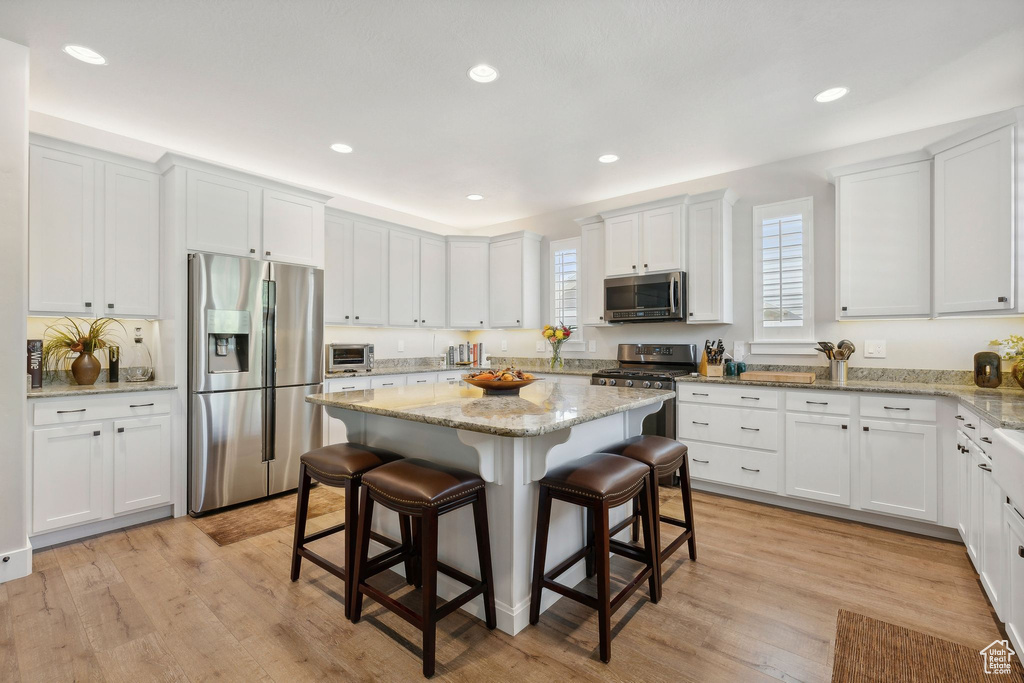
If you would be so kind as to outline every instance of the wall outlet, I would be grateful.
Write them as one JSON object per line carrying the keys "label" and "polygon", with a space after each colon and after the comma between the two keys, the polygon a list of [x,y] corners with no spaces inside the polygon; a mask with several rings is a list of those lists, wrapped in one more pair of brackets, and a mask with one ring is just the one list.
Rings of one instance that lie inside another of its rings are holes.
{"label": "wall outlet", "polygon": [[544,350],[544,346],[545,342],[543,341],[537,341],[536,344],[536,351],[539,353],[543,353]]}
{"label": "wall outlet", "polygon": [[864,343],[864,347],[863,356],[866,358],[886,358],[886,340],[866,340]]}
{"label": "wall outlet", "polygon": [[403,352],[405,351],[405,347],[404,340],[398,340],[397,345],[397,352]]}
{"label": "wall outlet", "polygon": [[589,342],[589,346],[588,348],[589,352],[596,352],[597,350],[596,340],[590,340]]}
{"label": "wall outlet", "polygon": [[506,339],[502,339],[501,342],[501,351],[506,352],[508,351],[508,344]]}

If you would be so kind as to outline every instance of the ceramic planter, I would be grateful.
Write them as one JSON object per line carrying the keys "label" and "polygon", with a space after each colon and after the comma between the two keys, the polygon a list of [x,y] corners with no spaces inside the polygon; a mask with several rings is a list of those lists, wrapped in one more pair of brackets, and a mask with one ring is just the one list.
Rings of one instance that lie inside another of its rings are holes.
{"label": "ceramic planter", "polygon": [[92,353],[87,353],[83,352],[74,360],[71,366],[72,374],[77,384],[82,385],[91,385],[95,383],[101,371],[101,364]]}

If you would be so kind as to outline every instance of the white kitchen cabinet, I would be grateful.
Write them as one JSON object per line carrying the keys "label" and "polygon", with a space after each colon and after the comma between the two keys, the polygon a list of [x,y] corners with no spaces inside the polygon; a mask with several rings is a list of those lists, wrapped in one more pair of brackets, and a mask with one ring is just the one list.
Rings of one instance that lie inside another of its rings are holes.
{"label": "white kitchen cabinet", "polygon": [[388,230],[382,227],[356,221],[353,225],[352,275],[353,289],[353,323],[360,325],[386,325],[388,321]]}
{"label": "white kitchen cabinet", "polygon": [[417,373],[408,376],[407,380],[407,384],[411,386],[414,385],[423,385],[437,383],[438,381],[438,373]]}
{"label": "white kitchen cabinet", "polygon": [[446,246],[443,240],[419,238],[419,326],[429,328],[444,328],[446,324]]}
{"label": "white kitchen cabinet", "polygon": [[103,309],[97,312],[104,315],[157,317],[160,306],[160,224],[159,220],[160,202],[159,176],[154,173],[129,167],[105,163],[104,231],[105,235],[104,252]]}
{"label": "white kitchen cabinet", "polygon": [[788,414],[786,424],[786,446],[785,469],[786,495],[794,496],[848,506],[851,502],[850,479],[851,468],[849,418],[815,415],[802,415]]}
{"label": "white kitchen cabinet", "polygon": [[118,420],[113,421],[113,466],[113,512],[119,514],[171,502],[171,485],[172,477],[170,419],[169,415]]}
{"label": "white kitchen cabinet", "polygon": [[936,522],[938,510],[937,443],[935,426],[907,423],[861,419],[860,444],[860,508]]}
{"label": "white kitchen cabinet", "polygon": [[1002,617],[1004,612],[1003,598],[1007,577],[1008,542],[1004,512],[1006,497],[992,475],[990,464],[986,462],[984,467],[980,468],[982,501],[981,506],[981,527],[979,575],[983,586],[998,616]]}
{"label": "white kitchen cabinet", "polygon": [[969,442],[968,447],[970,459],[967,475],[968,497],[967,536],[966,546],[970,557],[976,568],[980,568],[982,559],[983,523],[984,506],[983,499],[984,482],[983,482],[981,465],[987,464],[985,457],[980,450],[973,443]]}
{"label": "white kitchen cabinet", "polygon": [[388,321],[390,327],[415,327],[419,325],[420,311],[420,238],[412,234],[391,230],[389,237],[388,265],[389,279],[389,292]]}
{"label": "white kitchen cabinet", "polygon": [[494,328],[520,328],[535,329],[540,327],[540,250],[541,236],[529,233],[520,233],[511,238],[500,237],[494,238],[489,247],[489,327]]}
{"label": "white kitchen cabinet", "polygon": [[681,205],[671,205],[643,211],[641,215],[641,254],[642,272],[646,273],[682,270],[684,261],[682,251],[683,247],[682,210]]}
{"label": "white kitchen cabinet", "polygon": [[640,254],[640,213],[631,213],[629,214],[604,218],[605,252],[605,271],[606,277],[613,277],[635,275],[639,273],[638,267]]}
{"label": "white kitchen cabinet", "polygon": [[487,327],[489,299],[489,244],[487,238],[449,238],[448,243],[448,293],[449,327],[456,329],[481,329]]}
{"label": "white kitchen cabinet", "polygon": [[971,509],[970,500],[970,486],[972,471],[974,465],[972,455],[966,445],[966,438],[961,431],[957,433],[957,493],[958,497],[957,514],[957,528],[960,536],[966,547],[969,543],[970,513]]}
{"label": "white kitchen cabinet", "polygon": [[33,436],[32,490],[33,532],[37,533],[67,526],[101,519],[103,515],[103,450],[104,446],[103,423],[92,422],[35,430]]}
{"label": "white kitchen cabinet", "polygon": [[389,376],[380,376],[371,378],[371,388],[375,389],[382,388],[387,388],[405,386],[408,384],[408,375],[391,375]]}
{"label": "white kitchen cabinet", "polygon": [[1016,258],[1014,218],[1013,126],[1007,126],[937,153],[934,159],[934,274],[935,312],[940,315],[970,312],[994,312],[1013,309],[1015,305],[1015,264]]}
{"label": "white kitchen cabinet", "polygon": [[906,316],[928,316],[931,312],[931,160],[926,160],[841,175],[836,180],[838,247],[838,292],[839,318]]}
{"label": "white kitchen cabinet", "polygon": [[732,208],[736,200],[736,196],[730,189],[691,197],[687,203],[686,256],[687,323],[732,323],[733,316],[732,265]]}
{"label": "white kitchen cabinet", "polygon": [[88,157],[33,145],[30,153],[29,206],[29,308],[31,312],[76,313],[93,313],[99,307],[94,287],[95,227],[95,161]]}
{"label": "white kitchen cabinet", "polygon": [[263,258],[273,261],[315,267],[323,264],[324,226],[324,206],[322,202],[276,190],[263,189],[262,247]]}
{"label": "white kitchen cabinet", "polygon": [[582,291],[582,307],[581,324],[586,325],[606,325],[604,318],[605,242],[605,229],[602,221],[581,224],[581,257],[580,270]]}
{"label": "white kitchen cabinet", "polygon": [[324,320],[327,325],[347,325],[352,323],[353,307],[352,255],[353,251],[353,223],[352,219],[328,216],[325,221],[324,272]]}
{"label": "white kitchen cabinet", "polygon": [[262,189],[251,183],[194,169],[188,169],[186,173],[186,242],[188,250],[257,258],[260,247],[261,225]]}
{"label": "white kitchen cabinet", "polygon": [[1007,571],[1004,617],[1007,632],[1019,653],[1024,646],[1024,519],[1012,504],[1007,504],[1004,508],[1004,517],[1006,521],[1007,543]]}

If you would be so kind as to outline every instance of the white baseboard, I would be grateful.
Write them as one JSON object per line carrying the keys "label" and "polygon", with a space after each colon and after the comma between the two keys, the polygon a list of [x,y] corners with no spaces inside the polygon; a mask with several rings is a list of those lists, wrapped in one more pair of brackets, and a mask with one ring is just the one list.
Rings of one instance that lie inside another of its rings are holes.
{"label": "white baseboard", "polygon": [[40,534],[30,537],[32,548],[36,550],[109,532],[118,529],[136,525],[164,518],[170,518],[173,514],[173,504],[159,507],[108,519]]}
{"label": "white baseboard", "polygon": [[11,551],[0,551],[0,583],[24,577],[31,573],[32,559],[32,546],[28,545],[23,548]]}

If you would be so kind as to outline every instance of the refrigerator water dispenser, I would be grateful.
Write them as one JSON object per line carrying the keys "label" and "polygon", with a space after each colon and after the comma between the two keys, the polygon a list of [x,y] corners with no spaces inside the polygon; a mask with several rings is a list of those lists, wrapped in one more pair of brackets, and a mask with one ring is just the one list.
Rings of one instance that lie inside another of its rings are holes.
{"label": "refrigerator water dispenser", "polygon": [[207,317],[207,366],[209,374],[248,372],[251,324],[249,311],[223,310],[207,310]]}

